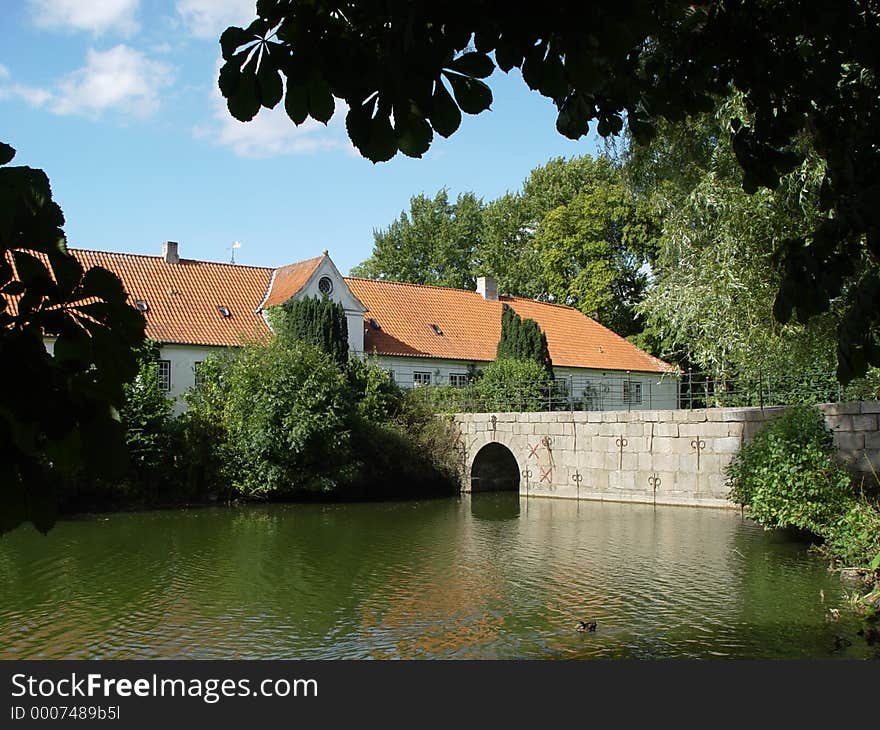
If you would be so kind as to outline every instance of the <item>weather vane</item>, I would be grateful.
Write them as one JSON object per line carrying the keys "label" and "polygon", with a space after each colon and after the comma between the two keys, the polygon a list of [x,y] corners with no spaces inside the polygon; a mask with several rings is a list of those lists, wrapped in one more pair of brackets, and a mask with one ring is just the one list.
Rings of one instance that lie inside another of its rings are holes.
{"label": "weather vane", "polygon": [[231,250],[231,263],[235,265],[235,250],[241,248],[241,243],[238,241],[233,241],[230,248],[226,250]]}

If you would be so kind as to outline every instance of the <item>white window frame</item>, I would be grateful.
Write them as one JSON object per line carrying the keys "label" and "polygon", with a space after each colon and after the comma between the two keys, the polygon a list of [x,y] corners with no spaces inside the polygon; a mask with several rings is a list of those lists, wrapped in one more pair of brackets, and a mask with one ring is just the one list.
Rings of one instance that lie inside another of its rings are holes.
{"label": "white window frame", "polygon": [[467,373],[449,373],[449,386],[454,387],[461,388],[469,386],[469,377]]}
{"label": "white window frame", "polygon": [[167,392],[171,391],[172,383],[172,369],[170,360],[162,359],[157,360],[158,381],[160,390]]}
{"label": "white window frame", "polygon": [[431,385],[432,379],[432,375],[430,371],[413,371],[413,387],[423,387],[427,385]]}
{"label": "white window frame", "polygon": [[195,361],[193,365],[194,387],[200,387],[204,382],[204,375],[200,373],[200,369],[204,361]]}
{"label": "white window frame", "polygon": [[623,383],[623,402],[630,404],[642,404],[642,383],[634,380],[625,380]]}

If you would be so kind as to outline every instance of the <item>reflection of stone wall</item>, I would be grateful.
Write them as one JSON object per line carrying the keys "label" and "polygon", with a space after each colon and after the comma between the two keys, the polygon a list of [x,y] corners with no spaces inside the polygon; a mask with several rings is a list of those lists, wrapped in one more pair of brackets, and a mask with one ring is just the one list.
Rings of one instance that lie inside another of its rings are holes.
{"label": "reflection of stone wall", "polygon": [[[462,488],[469,491],[471,468],[476,454],[484,445],[495,442],[506,445],[516,458],[521,475],[519,492],[537,496],[637,502],[729,507],[724,469],[743,442],[749,440],[765,422],[783,412],[785,407],[644,411],[459,414],[454,417],[462,435],[463,459]],[[880,474],[880,401],[821,405],[834,436],[840,459],[857,475],[873,478],[872,468]]]}

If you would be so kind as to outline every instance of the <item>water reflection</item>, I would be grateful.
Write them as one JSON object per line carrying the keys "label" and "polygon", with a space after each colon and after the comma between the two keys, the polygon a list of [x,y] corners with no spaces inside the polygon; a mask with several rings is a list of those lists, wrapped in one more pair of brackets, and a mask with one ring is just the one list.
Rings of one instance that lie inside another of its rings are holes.
{"label": "water reflection", "polygon": [[502,492],[473,494],[470,499],[471,509],[471,514],[475,519],[490,520],[507,520],[520,518],[520,495],[514,491],[500,491]]}
{"label": "water reflection", "polygon": [[[291,505],[114,515],[60,523],[46,538],[27,528],[0,538],[0,658],[393,658],[456,658],[867,657],[871,650],[855,636],[855,622],[825,623],[823,609],[843,605],[842,585],[801,544],[766,532],[729,511],[523,498],[513,492],[425,502],[340,505]],[[577,633],[578,620],[597,620],[597,633]],[[840,649],[834,636],[849,637],[854,645]],[[825,608],[818,601],[820,588],[827,595]]]}

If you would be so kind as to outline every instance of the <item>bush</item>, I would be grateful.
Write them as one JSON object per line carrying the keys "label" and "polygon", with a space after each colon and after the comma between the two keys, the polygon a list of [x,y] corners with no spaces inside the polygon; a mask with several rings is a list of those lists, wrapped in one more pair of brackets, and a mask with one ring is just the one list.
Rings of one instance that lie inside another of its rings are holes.
{"label": "bush", "polygon": [[853,499],[848,508],[838,520],[829,526],[823,548],[827,555],[845,566],[858,567],[868,566],[880,556],[880,512],[877,505],[863,499]]}
{"label": "bush", "polygon": [[246,496],[273,494],[298,491],[331,491],[351,478],[350,428],[351,400],[348,381],[329,354],[319,348],[296,341],[286,346],[275,340],[270,346],[244,348],[226,373],[224,419],[235,487]]}
{"label": "bush", "polygon": [[475,384],[475,394],[481,411],[535,411],[548,410],[548,384],[546,371],[542,365],[532,359],[500,358],[485,367],[482,376]]}
{"label": "bush", "polygon": [[853,497],[851,482],[848,473],[832,460],[832,435],[825,425],[822,414],[815,408],[797,405],[764,427],[735,457],[726,470],[731,500],[747,507],[749,516],[768,528],[796,527],[824,537],[846,511]]}

